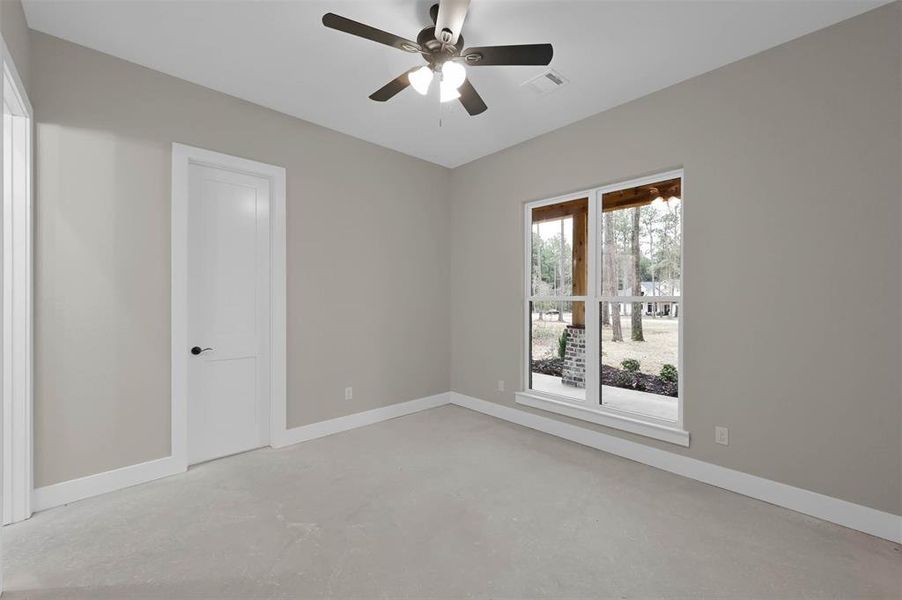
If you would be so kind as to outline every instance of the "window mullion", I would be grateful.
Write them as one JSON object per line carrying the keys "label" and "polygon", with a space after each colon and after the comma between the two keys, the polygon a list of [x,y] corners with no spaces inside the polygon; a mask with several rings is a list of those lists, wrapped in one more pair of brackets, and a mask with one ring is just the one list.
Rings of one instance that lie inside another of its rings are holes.
{"label": "window mullion", "polygon": [[529,296],[528,299],[533,302],[583,302],[588,300],[590,296],[546,296],[539,295],[535,296]]}
{"label": "window mullion", "polygon": [[591,406],[598,406],[600,402],[600,349],[599,342],[601,333],[600,328],[599,307],[594,298],[599,294],[598,284],[600,272],[600,263],[597,259],[597,250],[599,242],[597,237],[598,225],[598,214],[600,214],[600,194],[596,191],[589,197],[589,215],[587,249],[588,283],[586,307],[585,311],[586,315],[586,405]]}

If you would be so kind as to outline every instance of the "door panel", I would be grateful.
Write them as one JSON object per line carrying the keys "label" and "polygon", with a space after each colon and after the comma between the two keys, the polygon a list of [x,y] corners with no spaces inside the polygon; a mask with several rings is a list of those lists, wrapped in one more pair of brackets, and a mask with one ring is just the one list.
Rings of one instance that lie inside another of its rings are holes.
{"label": "door panel", "polygon": [[189,355],[188,441],[189,463],[195,463],[259,447],[268,442],[269,372],[268,340],[269,308],[269,185],[266,179],[212,167],[190,165],[189,174],[188,341],[204,350],[200,355]]}

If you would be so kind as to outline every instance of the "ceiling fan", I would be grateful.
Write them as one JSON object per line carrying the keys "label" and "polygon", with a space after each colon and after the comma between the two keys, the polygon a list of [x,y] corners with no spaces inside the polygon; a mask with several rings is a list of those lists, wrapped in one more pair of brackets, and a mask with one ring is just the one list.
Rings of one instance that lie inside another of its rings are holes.
{"label": "ceiling fan", "polygon": [[411,53],[420,54],[428,64],[408,70],[369,96],[374,101],[385,102],[409,86],[423,95],[427,94],[434,78],[439,80],[441,103],[458,99],[470,115],[478,115],[488,108],[467,78],[466,66],[549,65],[554,52],[551,44],[535,44],[473,47],[464,49],[464,39],[460,32],[471,0],[441,0],[432,6],[429,13],[435,25],[420,31],[415,42],[332,13],[325,14],[321,20],[326,27],[361,37]]}

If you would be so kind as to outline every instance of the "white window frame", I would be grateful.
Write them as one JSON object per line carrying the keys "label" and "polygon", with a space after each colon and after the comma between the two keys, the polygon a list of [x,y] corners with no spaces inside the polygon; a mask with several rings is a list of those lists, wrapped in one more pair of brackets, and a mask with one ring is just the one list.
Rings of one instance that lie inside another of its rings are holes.
{"label": "white window frame", "polygon": [[[685,198],[685,176],[681,168],[550,198],[524,203],[524,318],[522,391],[515,393],[515,400],[519,404],[535,408],[687,447],[691,438],[684,426],[684,372],[683,332],[685,317],[685,278],[684,259],[681,252],[681,281],[679,297],[655,297],[655,301],[679,301],[678,342],[678,417],[675,422],[609,407],[600,403],[602,388],[600,384],[599,349],[600,324],[599,303],[610,300],[600,294],[601,265],[598,259],[598,244],[602,237],[601,206],[603,194],[674,178],[681,178]],[[585,296],[532,296],[532,209],[539,207],[575,200],[588,197],[589,206],[588,225],[590,233],[587,245],[588,290]],[[584,400],[532,389],[529,384],[531,372],[530,354],[531,303],[538,301],[581,301],[585,303],[586,327],[586,394]],[[647,302],[648,297],[625,296],[616,298],[620,303]],[[685,203],[681,203],[680,225],[682,238],[686,218]]]}
{"label": "white window frame", "polygon": [[[32,298],[33,276],[32,231],[33,213],[33,110],[13,60],[4,41],[0,36],[0,103],[10,108],[11,121],[0,121],[0,139],[11,144],[12,162],[0,169],[0,188],[3,192],[2,232],[0,236],[0,270],[2,274],[2,343],[0,347],[2,391],[2,524],[7,524],[21,521],[31,517],[33,485],[33,317]],[[12,177],[5,181],[7,167]]]}

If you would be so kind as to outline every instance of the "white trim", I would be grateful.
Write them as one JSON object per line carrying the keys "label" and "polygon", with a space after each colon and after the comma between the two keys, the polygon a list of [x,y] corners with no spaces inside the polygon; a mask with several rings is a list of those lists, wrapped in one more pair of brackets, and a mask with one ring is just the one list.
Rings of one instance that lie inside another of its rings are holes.
{"label": "white trim", "polygon": [[274,439],[273,447],[282,447],[377,423],[383,421],[425,410],[448,404],[450,400],[449,392],[391,405],[294,428],[287,430],[277,443]]}
{"label": "white trim", "polygon": [[[680,455],[507,406],[454,392],[448,392],[290,429],[275,446],[280,447],[314,439],[448,404],[456,405],[683,476],[902,544],[902,516],[889,513]],[[34,510],[43,510],[181,472],[185,470],[173,456],[36,489],[33,501]]]}
{"label": "white trim", "polygon": [[640,415],[635,417],[618,414],[603,407],[591,408],[541,396],[535,393],[516,392],[515,397],[516,403],[527,406],[617,429],[686,447],[689,447],[690,435],[687,431],[671,426],[655,423]]}
{"label": "white trim", "polygon": [[18,100],[22,103],[29,118],[33,118],[33,107],[25,91],[25,87],[22,81],[14,61],[1,34],[0,36],[0,59],[8,68],[16,89],[16,93],[19,95]]}
{"label": "white trim", "polygon": [[727,468],[620,438],[507,406],[479,399],[455,392],[450,392],[451,403],[457,405],[648,465],[821,519],[898,543],[902,543],[902,516],[893,514]]}
{"label": "white trim", "polygon": [[600,307],[597,299],[602,290],[599,284],[600,277],[595,276],[602,270],[602,261],[597,260],[600,250],[601,238],[593,233],[600,230],[600,194],[594,192],[590,197],[589,203],[587,247],[588,257],[587,263],[588,268],[587,277],[588,281],[587,292],[590,298],[585,305],[585,363],[586,367],[584,383],[586,387],[585,402],[584,406],[587,408],[600,405],[601,392],[601,349],[602,333],[600,321]]}
{"label": "white trim", "polygon": [[[95,496],[144,483],[186,471],[185,462],[179,457],[171,456],[38,488],[34,491],[32,503],[36,511],[45,510]],[[448,404],[450,396],[448,392],[412,400],[291,429],[272,441],[272,447],[282,447],[314,439]]]}
{"label": "white trim", "polygon": [[287,392],[286,373],[286,306],[286,172],[284,168],[173,142],[172,148],[171,245],[172,250],[171,343],[171,391],[172,395],[171,454],[186,468],[188,463],[187,442],[188,429],[187,424],[187,284],[189,163],[227,169],[269,179],[270,185],[270,270],[270,369],[271,375],[269,445],[283,437],[286,429]]}
{"label": "white trim", "polygon": [[71,503],[80,500],[155,480],[186,471],[184,467],[177,458],[170,456],[109,471],[34,489],[33,504],[35,512]]}
{"label": "white trim", "polygon": [[12,237],[9,256],[2,260],[12,271],[3,277],[4,285],[9,282],[9,309],[7,326],[11,329],[4,336],[5,350],[11,354],[3,359],[3,392],[2,523],[6,524],[27,519],[32,515],[33,463],[33,184],[33,109],[13,60],[4,41],[0,36],[0,100],[11,106],[17,114],[13,130],[24,137],[25,179],[23,189],[15,188],[8,216],[12,222],[5,225]]}

